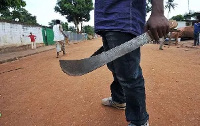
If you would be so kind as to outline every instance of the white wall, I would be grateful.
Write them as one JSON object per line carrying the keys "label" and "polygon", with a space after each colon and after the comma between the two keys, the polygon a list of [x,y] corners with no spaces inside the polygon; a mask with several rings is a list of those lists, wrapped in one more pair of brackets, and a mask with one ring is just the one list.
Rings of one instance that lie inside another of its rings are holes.
{"label": "white wall", "polygon": [[28,36],[30,33],[31,31],[36,37],[36,43],[43,43],[42,30],[42,28],[40,27],[26,26],[28,25],[15,24],[3,22],[0,22],[0,48],[4,47],[17,46],[31,44],[30,39]]}
{"label": "white wall", "polygon": [[186,26],[186,22],[184,21],[177,21],[178,24],[177,28],[185,27]]}

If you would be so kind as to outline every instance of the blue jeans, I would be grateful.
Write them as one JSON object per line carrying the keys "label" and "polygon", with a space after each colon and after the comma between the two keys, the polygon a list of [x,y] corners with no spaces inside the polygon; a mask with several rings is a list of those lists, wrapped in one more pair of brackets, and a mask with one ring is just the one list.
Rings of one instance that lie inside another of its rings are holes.
{"label": "blue jeans", "polygon": [[199,33],[195,34],[194,35],[194,46],[196,46],[200,44],[199,39]]}
{"label": "blue jeans", "polygon": [[[120,103],[126,103],[126,108],[125,112],[126,116],[126,120],[131,122],[136,125],[141,125],[145,123],[149,118],[149,116],[146,110],[145,94],[144,79],[142,74],[142,70],[140,66],[140,48],[139,48],[107,64],[108,68],[112,72],[114,80],[111,85],[110,87],[111,91],[111,94],[113,101]],[[104,32],[103,34],[102,32],[103,44],[104,50],[106,51],[127,41],[135,37],[136,36],[128,33],[118,32]]]}

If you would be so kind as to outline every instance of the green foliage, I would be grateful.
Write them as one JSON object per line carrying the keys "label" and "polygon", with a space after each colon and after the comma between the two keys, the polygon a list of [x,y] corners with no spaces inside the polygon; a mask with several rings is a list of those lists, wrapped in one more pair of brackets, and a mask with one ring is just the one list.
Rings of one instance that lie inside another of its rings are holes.
{"label": "green foliage", "polygon": [[76,30],[74,26],[70,26],[68,29],[68,31],[76,32]]}
{"label": "green foliage", "polygon": [[191,11],[188,13],[186,13],[182,15],[181,14],[179,15],[174,16],[170,19],[178,21],[190,20],[192,17],[196,19],[200,18],[200,13]]}
{"label": "green foliage", "polygon": [[1,14],[0,17],[0,19],[11,20],[12,20],[12,18],[11,13],[9,9],[4,9],[6,10],[2,10],[0,14]]}
{"label": "green foliage", "polygon": [[177,15],[175,16],[174,16],[170,19],[178,21],[183,21],[184,20],[184,16],[182,15]]}
{"label": "green foliage", "polygon": [[15,8],[13,9],[18,8],[25,7],[26,6],[26,2],[23,0],[0,0],[0,13],[5,10],[9,9],[10,8]]}
{"label": "green foliage", "polygon": [[165,9],[168,9],[168,13],[172,12],[171,11],[171,9],[175,9],[175,7],[179,4],[175,3],[174,4],[174,0],[168,0],[168,2],[166,2]]}
{"label": "green foliage", "polygon": [[0,19],[1,19],[9,21],[15,21],[15,19],[19,19],[19,22],[27,24],[38,25],[36,20],[36,16],[31,16],[33,15],[29,13],[26,9],[22,8],[17,8],[11,11],[8,9],[1,11],[1,14]]}
{"label": "green foliage", "polygon": [[94,34],[94,28],[88,25],[89,26],[84,26],[83,29],[84,33],[86,33],[93,36]]}
{"label": "green foliage", "polygon": [[64,31],[68,31],[69,27],[68,29],[68,23],[66,21],[65,23],[61,23],[62,27]]}
{"label": "green foliage", "polygon": [[48,24],[52,29],[55,24],[55,20],[50,20],[52,21],[48,22]]}
{"label": "green foliage", "polygon": [[58,1],[56,6],[55,7],[55,11],[60,13],[62,15],[67,17],[65,18],[69,21],[67,22],[72,22],[75,24],[75,28],[76,26],[78,33],[79,31],[78,26],[80,22],[86,21],[87,23],[90,19],[90,11],[93,10],[93,4],[92,0],[62,0]]}
{"label": "green foliage", "polygon": [[197,17],[198,13],[195,12],[190,10],[189,13],[186,13],[182,16],[186,19],[191,19],[191,17],[195,17],[193,18]]}
{"label": "green foliage", "polygon": [[146,4],[147,2],[146,7],[146,13],[149,13],[152,9],[152,7],[151,0],[146,0]]}

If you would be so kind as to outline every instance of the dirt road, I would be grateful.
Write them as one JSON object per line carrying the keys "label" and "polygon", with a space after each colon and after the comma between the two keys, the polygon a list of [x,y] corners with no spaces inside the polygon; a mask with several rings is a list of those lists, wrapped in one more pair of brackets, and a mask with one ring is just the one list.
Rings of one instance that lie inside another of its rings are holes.
{"label": "dirt road", "polygon": [[[112,81],[112,77],[106,66],[103,67],[86,75],[79,77],[68,76],[61,71],[58,60],[56,56],[55,50],[49,51],[23,58],[19,60],[10,63],[0,64],[0,126],[127,126],[127,123],[125,119],[124,111],[102,106],[101,103],[101,99],[110,95],[109,86]],[[200,49],[182,47],[178,48],[174,46],[167,48],[165,46],[164,50],[158,50],[159,45],[148,44],[142,47],[142,59],[141,64],[146,82],[147,108],[150,115],[150,126],[200,126]],[[88,57],[97,49],[101,46],[101,39],[96,39],[76,44],[66,45],[67,55],[62,57],[62,59],[78,59]]]}

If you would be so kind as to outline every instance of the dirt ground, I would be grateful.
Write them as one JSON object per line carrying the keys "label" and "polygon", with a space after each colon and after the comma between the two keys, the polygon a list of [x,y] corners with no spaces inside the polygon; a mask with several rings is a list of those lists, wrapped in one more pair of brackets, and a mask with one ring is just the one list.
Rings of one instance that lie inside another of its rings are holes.
{"label": "dirt ground", "polygon": [[[55,50],[49,51],[23,58],[13,62],[0,64],[0,126],[127,126],[125,115],[123,110],[119,110],[101,105],[101,99],[110,96],[109,86],[112,81],[112,76],[109,70],[104,66],[90,73],[83,76],[75,77],[66,75],[61,71]],[[200,48],[193,48],[190,43],[185,43],[177,46],[172,45],[169,49],[166,45],[163,50],[158,50],[159,45],[152,44],[148,44],[142,47],[142,57],[141,64],[146,83],[146,98],[148,112],[150,115],[150,126],[200,126]],[[102,45],[100,38],[98,39],[67,45],[67,55],[60,58],[62,59],[78,59],[88,57]]]}

